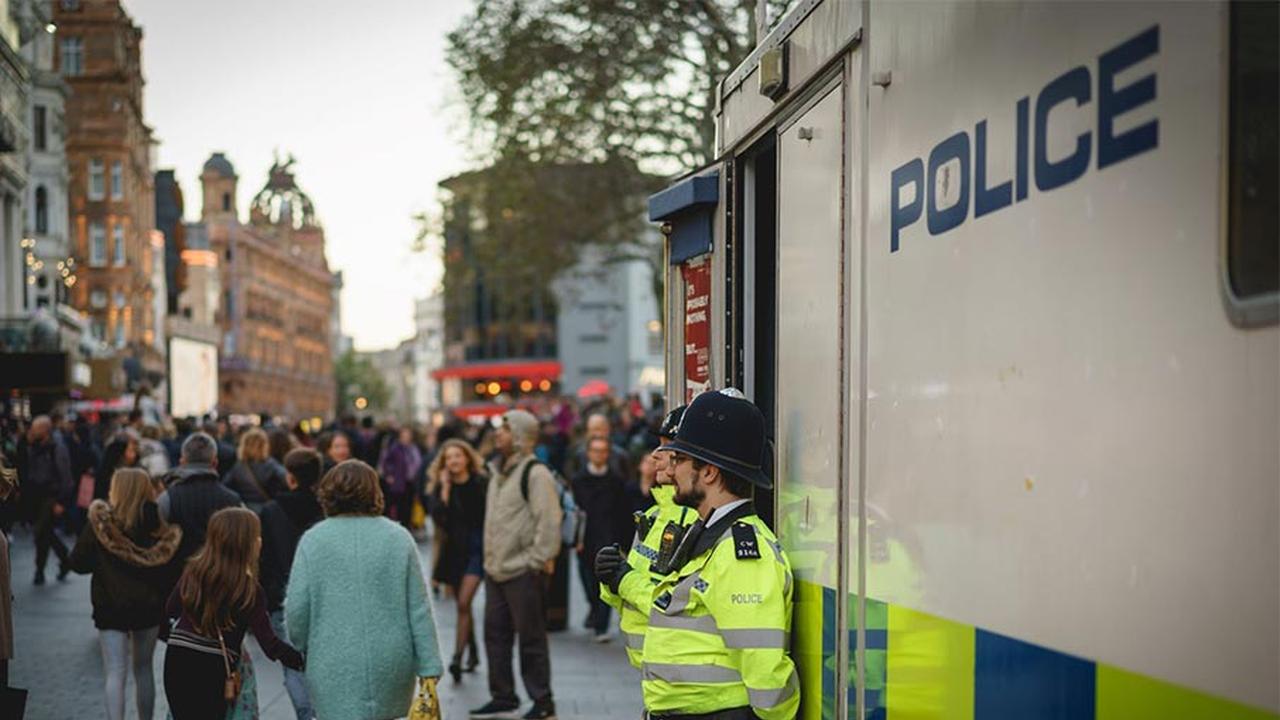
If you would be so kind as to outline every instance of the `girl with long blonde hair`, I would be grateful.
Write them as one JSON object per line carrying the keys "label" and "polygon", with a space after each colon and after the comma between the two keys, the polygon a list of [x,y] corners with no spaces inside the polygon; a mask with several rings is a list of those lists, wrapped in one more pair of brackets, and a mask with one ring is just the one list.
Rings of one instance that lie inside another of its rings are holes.
{"label": "girl with long blonde hair", "polygon": [[175,556],[183,534],[179,527],[164,524],[159,515],[154,488],[148,473],[138,468],[120,468],[111,476],[107,500],[94,500],[88,510],[88,520],[69,558],[68,567],[79,573],[92,573],[91,592],[94,625],[98,628],[104,668],[106,709],[109,720],[124,720],[126,686],[130,665],[135,680],[138,717],[147,720],[153,716],[155,693],[152,662],[162,608],[175,574]]}
{"label": "girl with long blonde hair", "polygon": [[[471,672],[477,667],[479,660],[473,628],[472,603],[483,578],[483,536],[487,483],[483,459],[471,445],[460,439],[449,439],[442,444],[427,471],[428,485],[433,507],[433,518],[438,531],[443,531],[444,541],[434,567],[433,579],[451,587],[457,604],[457,616],[455,648],[449,670],[455,682],[461,681],[462,671]],[[470,652],[465,667],[462,659],[464,648]]]}
{"label": "girl with long blonde hair", "polygon": [[164,678],[166,694],[175,720],[219,720],[226,715],[227,703],[234,702],[239,689],[227,683],[229,669],[237,668],[245,634],[252,630],[266,656],[298,671],[304,667],[301,653],[273,633],[267,611],[265,593],[258,579],[258,562],[261,546],[260,522],[256,514],[244,508],[227,508],[217,511],[209,520],[205,544],[189,561],[164,610],[170,621]]}

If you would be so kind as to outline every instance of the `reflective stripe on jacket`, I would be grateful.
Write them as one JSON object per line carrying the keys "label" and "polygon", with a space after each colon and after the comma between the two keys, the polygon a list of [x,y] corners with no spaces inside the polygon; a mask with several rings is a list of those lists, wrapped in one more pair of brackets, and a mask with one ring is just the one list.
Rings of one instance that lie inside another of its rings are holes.
{"label": "reflective stripe on jacket", "polygon": [[651,519],[648,531],[644,538],[637,537],[633,542],[626,560],[634,572],[641,576],[648,576],[650,580],[649,590],[638,605],[625,601],[604,583],[600,584],[601,599],[611,607],[619,611],[620,627],[629,661],[636,669],[641,667],[644,636],[648,623],[649,595],[664,577],[652,571],[653,565],[659,554],[663,533],[669,521],[685,528],[698,518],[692,509],[676,505],[673,498],[675,489],[670,486],[654,486],[650,492],[656,504],[645,513]]}
{"label": "reflective stripe on jacket", "polygon": [[[652,592],[641,667],[644,704],[648,711],[688,714],[706,713],[749,705],[762,720],[788,720],[796,715],[799,703],[799,678],[789,653],[794,584],[790,565],[775,536],[747,503],[706,529],[695,543],[691,558],[678,572],[666,578]],[[739,556],[732,526],[741,525],[753,530],[759,557]],[[627,573],[620,588],[621,597],[634,599],[644,592],[649,580],[638,573]]]}

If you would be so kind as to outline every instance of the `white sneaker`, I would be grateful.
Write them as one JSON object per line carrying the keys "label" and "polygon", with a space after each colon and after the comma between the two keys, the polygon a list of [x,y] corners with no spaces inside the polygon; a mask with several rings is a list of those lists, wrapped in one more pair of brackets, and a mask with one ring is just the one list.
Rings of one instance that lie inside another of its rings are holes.
{"label": "white sneaker", "polygon": [[607,632],[595,634],[594,641],[601,644],[608,643],[613,639],[614,635],[613,631],[607,631]]}

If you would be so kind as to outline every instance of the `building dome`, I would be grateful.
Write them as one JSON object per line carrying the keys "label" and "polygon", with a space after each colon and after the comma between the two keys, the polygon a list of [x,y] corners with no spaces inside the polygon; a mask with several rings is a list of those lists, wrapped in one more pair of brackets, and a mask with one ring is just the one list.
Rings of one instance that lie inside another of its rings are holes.
{"label": "building dome", "polygon": [[295,160],[291,155],[282,163],[277,159],[270,170],[267,185],[255,196],[251,206],[251,217],[261,218],[272,225],[288,225],[294,228],[313,227],[318,225],[312,200],[298,187],[292,171]]}
{"label": "building dome", "polygon": [[236,176],[233,165],[231,163],[222,152],[214,152],[206,162],[203,167],[203,173],[215,172],[227,178],[235,178]]}

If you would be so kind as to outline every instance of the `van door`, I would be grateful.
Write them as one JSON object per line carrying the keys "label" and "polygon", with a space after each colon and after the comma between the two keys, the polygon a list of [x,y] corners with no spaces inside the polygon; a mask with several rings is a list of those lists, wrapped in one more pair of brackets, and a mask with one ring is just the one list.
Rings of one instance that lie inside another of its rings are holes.
{"label": "van door", "polygon": [[777,266],[776,383],[777,456],[776,475],[778,533],[792,563],[797,582],[796,605],[797,634],[794,652],[801,671],[803,718],[836,717],[844,672],[836,673],[840,621],[841,529],[844,421],[842,414],[847,383],[844,373],[844,268],[842,198],[844,192],[843,85],[837,79],[812,99],[793,119],[778,127],[778,243]]}

